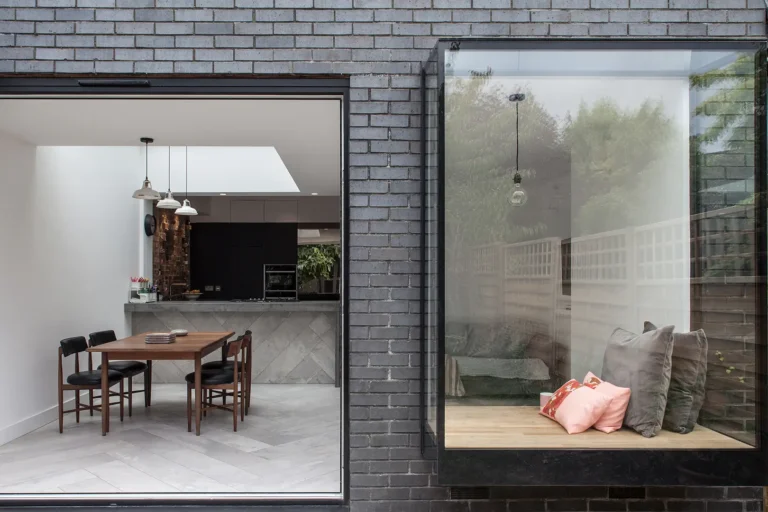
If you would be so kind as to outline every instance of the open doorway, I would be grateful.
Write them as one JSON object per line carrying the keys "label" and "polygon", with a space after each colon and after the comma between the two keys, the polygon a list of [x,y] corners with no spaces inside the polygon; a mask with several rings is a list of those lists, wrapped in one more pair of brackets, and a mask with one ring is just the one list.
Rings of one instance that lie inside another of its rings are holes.
{"label": "open doorway", "polygon": [[[8,186],[3,194],[0,233],[13,243],[3,252],[2,279],[19,294],[3,311],[1,325],[15,371],[0,377],[2,390],[13,390],[0,425],[0,498],[76,498],[85,495],[115,499],[152,495],[175,499],[202,492],[213,497],[339,499],[343,496],[344,315],[344,96],[326,94],[319,96],[158,97],[19,97],[0,99],[0,174]],[[161,200],[146,199],[145,178]],[[102,389],[108,389],[110,405],[101,402]],[[24,343],[25,351],[11,350],[11,344]]]}

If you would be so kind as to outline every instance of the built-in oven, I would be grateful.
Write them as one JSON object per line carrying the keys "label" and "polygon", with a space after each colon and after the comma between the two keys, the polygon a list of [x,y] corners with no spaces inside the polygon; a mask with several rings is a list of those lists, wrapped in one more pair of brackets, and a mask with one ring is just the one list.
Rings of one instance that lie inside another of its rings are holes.
{"label": "built-in oven", "polygon": [[264,300],[269,301],[293,301],[297,300],[297,272],[296,265],[290,264],[264,264]]}

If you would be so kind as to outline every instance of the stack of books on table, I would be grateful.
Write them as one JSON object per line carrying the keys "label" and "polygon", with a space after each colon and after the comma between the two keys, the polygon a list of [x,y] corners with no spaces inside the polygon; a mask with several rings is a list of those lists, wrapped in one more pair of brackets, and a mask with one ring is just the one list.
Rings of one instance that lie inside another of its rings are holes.
{"label": "stack of books on table", "polygon": [[176,334],[172,333],[150,333],[146,335],[145,342],[148,344],[165,344],[174,343],[176,340]]}

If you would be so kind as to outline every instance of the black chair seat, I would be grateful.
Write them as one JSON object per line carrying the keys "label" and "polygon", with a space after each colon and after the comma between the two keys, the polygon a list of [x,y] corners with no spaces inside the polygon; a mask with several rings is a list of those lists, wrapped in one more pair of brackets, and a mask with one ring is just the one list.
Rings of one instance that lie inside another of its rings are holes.
{"label": "black chair seat", "polygon": [[[234,366],[234,361],[230,360],[223,361],[217,360],[219,361],[212,361],[204,364],[200,367],[204,370],[223,370],[225,369],[231,372]],[[243,370],[244,366],[242,362],[238,360],[238,371]]]}
{"label": "black chair seat", "polygon": [[[234,382],[233,371],[217,370],[206,370],[201,372],[201,383],[204,385],[209,385],[230,384]],[[185,380],[189,383],[194,385],[195,381],[195,372],[186,375]]]}
{"label": "black chair seat", "polygon": [[[130,377],[138,374],[148,369],[147,364],[139,361],[111,361],[109,364],[109,369],[120,372],[125,377]],[[99,365],[97,370],[101,370],[101,365]]]}
{"label": "black chair seat", "polygon": [[[67,382],[72,385],[87,386],[100,386],[101,382],[101,371],[84,371],[71,374],[67,378]],[[108,381],[110,386],[120,381],[124,377],[122,373],[114,370],[108,370]]]}

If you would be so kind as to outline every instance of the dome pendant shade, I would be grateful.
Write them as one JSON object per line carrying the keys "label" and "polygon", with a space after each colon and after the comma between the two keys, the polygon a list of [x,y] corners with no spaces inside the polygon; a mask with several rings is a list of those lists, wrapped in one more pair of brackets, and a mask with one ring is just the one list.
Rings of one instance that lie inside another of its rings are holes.
{"label": "dome pendant shade", "polygon": [[176,200],[174,198],[171,191],[169,190],[166,195],[166,197],[158,202],[157,207],[163,209],[179,209],[182,205]]}
{"label": "dome pendant shade", "polygon": [[153,138],[143,137],[139,140],[145,145],[145,179],[141,188],[135,191],[132,196],[133,198],[143,200],[151,200],[153,201],[162,199],[160,193],[152,189],[151,183],[148,179],[148,145],[154,142]]}
{"label": "dome pendant shade", "polygon": [[152,189],[151,182],[147,179],[145,179],[141,188],[136,190],[133,194],[132,197],[136,199],[145,200],[151,200],[153,201],[162,199],[160,193]]}
{"label": "dome pendant shade", "polygon": [[197,210],[190,206],[190,201],[186,198],[183,202],[183,206],[176,210],[175,213],[177,215],[189,216],[193,216],[198,215]]}

